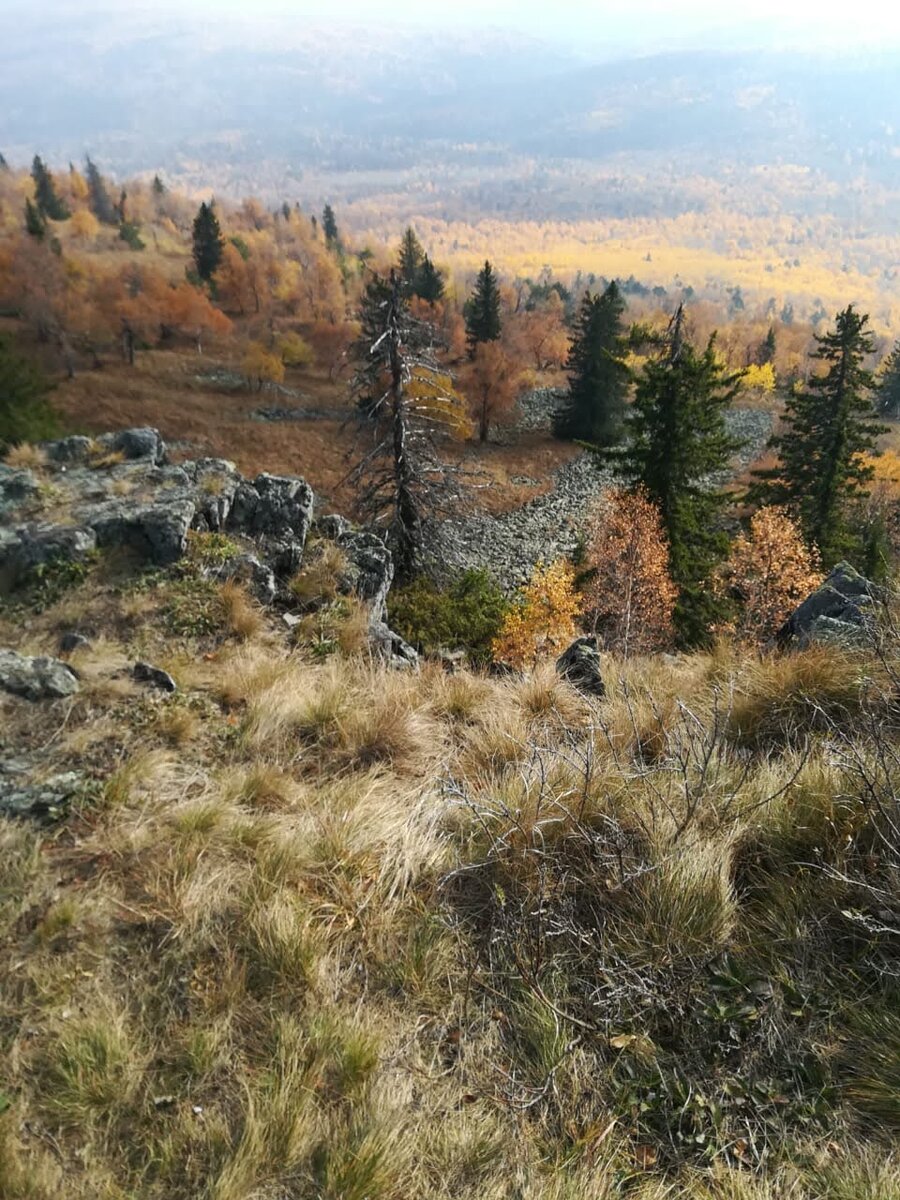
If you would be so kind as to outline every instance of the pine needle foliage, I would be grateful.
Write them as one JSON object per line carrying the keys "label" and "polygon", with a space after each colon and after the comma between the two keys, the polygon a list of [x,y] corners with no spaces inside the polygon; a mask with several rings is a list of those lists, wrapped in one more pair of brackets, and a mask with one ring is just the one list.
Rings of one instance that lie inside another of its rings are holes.
{"label": "pine needle foliage", "polygon": [[567,399],[559,411],[555,424],[555,431],[559,437],[587,442],[599,448],[609,447],[621,439],[624,424],[629,380],[624,358],[622,319],[626,305],[614,280],[602,294],[586,293],[575,322],[574,336],[566,368],[569,375],[569,389]]}

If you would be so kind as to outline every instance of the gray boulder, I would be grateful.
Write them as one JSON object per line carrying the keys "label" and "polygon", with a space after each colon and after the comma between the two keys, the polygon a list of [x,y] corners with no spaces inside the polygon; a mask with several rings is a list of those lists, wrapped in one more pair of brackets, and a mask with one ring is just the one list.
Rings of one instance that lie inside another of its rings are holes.
{"label": "gray boulder", "polygon": [[78,691],[79,685],[77,677],[69,667],[57,659],[43,656],[33,657],[23,656],[12,650],[4,649],[0,651],[0,688],[33,701],[71,696]]}
{"label": "gray boulder", "polygon": [[394,576],[394,567],[392,555],[382,540],[374,534],[353,531],[342,534],[336,542],[348,557],[348,569],[341,581],[341,590],[347,593],[353,593],[370,605],[373,622],[383,622],[386,615],[386,601]]}
{"label": "gray boulder", "polygon": [[406,670],[417,670],[419,665],[419,654],[397,634],[381,621],[373,621],[369,629],[370,646],[374,658],[395,669]]}
{"label": "gray boulder", "polygon": [[39,783],[29,784],[17,778],[0,778],[0,815],[12,818],[36,820],[42,822],[50,822],[61,819],[66,813],[72,800],[84,787],[85,779],[74,771],[53,776]]}
{"label": "gray boulder", "polygon": [[39,490],[39,483],[33,472],[27,469],[20,469],[0,464],[0,515],[15,510],[36,496]]}
{"label": "gray boulder", "polygon": [[294,477],[282,477],[265,473],[257,476],[252,484],[244,481],[237,487],[227,524],[229,528],[249,536],[296,542],[303,546],[312,521],[314,498],[312,490],[304,480]]}
{"label": "gray boulder", "polygon": [[165,443],[157,430],[148,427],[130,429],[102,435],[97,441],[111,452],[122,454],[126,460],[146,459],[155,465],[160,465],[166,462],[167,452]]}
{"label": "gray boulder", "polygon": [[267,606],[273,603],[278,593],[278,587],[274,571],[253,554],[243,554],[230,559],[219,568],[216,573],[217,577],[223,580],[236,580],[246,585],[261,604]]}
{"label": "gray boulder", "polygon": [[849,563],[841,562],[835,566],[821,585],[802,602],[777,633],[775,640],[779,646],[801,648],[818,641],[851,645],[858,645],[865,640],[867,631],[872,625],[877,604],[884,599],[883,590],[860,574]]}
{"label": "gray boulder", "polygon": [[196,511],[193,523],[194,529],[205,531],[219,532],[225,529],[233,505],[235,494],[242,480],[233,463],[222,459],[202,459],[185,465],[185,469],[196,489]]}
{"label": "gray boulder", "polygon": [[572,643],[557,661],[556,667],[558,674],[583,694],[596,698],[603,698],[606,690],[602,676],[599,646],[596,637],[582,637]]}
{"label": "gray boulder", "polygon": [[187,533],[190,528],[196,511],[194,501],[190,497],[176,494],[169,500],[146,504],[111,501],[84,516],[95,532],[98,545],[102,547],[127,547],[153,564],[164,566],[178,561],[184,553]]}
{"label": "gray boulder", "polygon": [[317,519],[315,526],[316,532],[322,537],[328,540],[337,541],[343,536],[352,532],[352,524],[348,519],[338,514],[327,514]]}
{"label": "gray boulder", "polygon": [[50,461],[59,464],[83,463],[87,461],[94,444],[90,437],[75,435],[58,440],[42,443],[42,448]]}
{"label": "gray boulder", "polygon": [[60,637],[58,645],[60,653],[70,654],[79,649],[90,649],[92,644],[90,640],[84,635],[75,631],[67,631]]}
{"label": "gray boulder", "polygon": [[84,561],[96,549],[97,539],[93,530],[74,526],[30,525],[7,531],[0,531],[0,571],[7,587],[13,587],[25,576],[36,568],[53,561]]}

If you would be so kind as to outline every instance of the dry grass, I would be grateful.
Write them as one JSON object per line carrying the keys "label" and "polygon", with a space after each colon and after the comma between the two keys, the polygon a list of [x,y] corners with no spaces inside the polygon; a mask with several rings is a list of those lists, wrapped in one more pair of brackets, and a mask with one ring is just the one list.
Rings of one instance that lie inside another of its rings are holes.
{"label": "dry grass", "polygon": [[[396,674],[335,646],[323,661],[250,607],[261,627],[180,639],[175,656],[156,602],[132,625],[87,591],[83,612],[111,631],[71,658],[85,678],[79,696],[52,706],[0,698],[5,746],[39,764],[40,778],[75,768],[93,780],[59,828],[0,820],[0,1108],[0,1195],[33,1199],[142,1196],[152,1200],[287,1198],[467,1200],[664,1200],[894,1200],[900,1167],[876,1139],[896,1118],[896,1029],[891,1007],[894,943],[845,915],[868,911],[850,876],[885,887],[895,872],[849,770],[819,745],[823,716],[806,701],[820,687],[835,716],[866,702],[860,662],[808,657],[759,661],[728,654],[604,663],[608,699],[588,704],[549,668],[519,680],[428,668]],[[139,654],[178,670],[181,693],[165,698],[115,677]],[[59,612],[48,611],[8,636],[36,650],[53,650]]]}
{"label": "dry grass", "polygon": [[9,467],[39,471],[47,466],[48,461],[46,453],[42,447],[23,442],[10,448],[5,455],[3,460]]}
{"label": "dry grass", "polygon": [[225,629],[231,635],[243,641],[251,639],[259,634],[264,627],[264,619],[258,604],[251,598],[244,587],[234,581],[229,581],[222,584],[219,593]]}

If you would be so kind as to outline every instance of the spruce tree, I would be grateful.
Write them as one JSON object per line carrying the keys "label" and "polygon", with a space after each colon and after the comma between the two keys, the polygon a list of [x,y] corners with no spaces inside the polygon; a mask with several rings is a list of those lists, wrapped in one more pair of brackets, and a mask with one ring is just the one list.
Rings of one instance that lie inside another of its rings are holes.
{"label": "spruce tree", "polygon": [[566,367],[569,377],[568,396],[555,421],[555,431],[559,437],[588,442],[601,449],[610,447],[621,439],[627,399],[628,372],[622,360],[624,350],[622,320],[626,305],[614,280],[601,295],[585,294],[575,324],[574,337]]}
{"label": "spruce tree", "polygon": [[326,204],[323,211],[322,220],[322,226],[326,244],[330,247],[338,244],[340,240],[339,236],[339,232],[334,212],[330,204]]}
{"label": "spruce tree", "polygon": [[89,202],[91,210],[100,222],[109,225],[117,225],[119,221],[114,204],[110,196],[102,176],[98,169],[88,155],[85,160],[86,172],[86,177],[89,193]]}
{"label": "spruce tree", "polygon": [[785,505],[795,509],[808,542],[818,548],[824,565],[831,566],[842,556],[859,552],[859,538],[851,531],[848,520],[851,503],[864,497],[873,472],[862,456],[873,451],[882,428],[875,422],[873,374],[862,365],[875,346],[867,327],[868,316],[857,313],[852,305],[837,315],[835,331],[816,336],[817,348],[812,356],[828,366],[825,373],[811,377],[805,389],[794,389],[786,401],[782,432],[770,440],[769,446],[780,458],[777,467],[757,473],[757,484],[751,489],[750,498]]}
{"label": "spruce tree", "polygon": [[878,382],[877,403],[879,412],[885,416],[894,419],[900,417],[900,340],[898,340],[892,350],[883,363]]}
{"label": "spruce tree", "polygon": [[52,437],[56,431],[57,423],[55,415],[47,400],[48,384],[39,370],[15,350],[12,340],[8,335],[0,335],[0,453],[5,453],[11,446],[23,441],[36,441]]}
{"label": "spruce tree", "polygon": [[48,220],[61,221],[68,219],[70,215],[69,210],[57,193],[52,175],[46,167],[40,157],[36,155],[33,160],[32,175],[35,186],[35,202],[42,217]]}
{"label": "spruce tree", "polygon": [[167,189],[159,174],[155,174],[152,184],[152,191],[155,197],[158,199],[165,195]]}
{"label": "spruce tree", "polygon": [[405,232],[401,241],[399,252],[399,268],[403,293],[407,298],[418,293],[418,285],[420,281],[420,274],[425,256],[423,247],[412,227],[408,227]]}
{"label": "spruce tree", "polygon": [[354,393],[357,406],[362,415],[372,419],[376,415],[384,393],[384,382],[382,364],[378,356],[368,354],[369,349],[378,342],[385,330],[387,310],[391,300],[391,287],[388,281],[376,273],[365,287],[357,315],[360,328],[360,336],[353,348],[353,356],[359,364],[354,383]]}
{"label": "spruce tree", "polygon": [[5,157],[1,151],[0,154],[0,172],[6,172],[10,170],[9,165]]}
{"label": "spruce tree", "polygon": [[215,213],[214,203],[202,202],[193,225],[193,258],[199,278],[210,283],[221,261],[225,245],[218,219]]}
{"label": "spruce tree", "polygon": [[46,234],[47,229],[46,222],[36,204],[26,197],[25,210],[25,224],[26,230],[29,235],[37,240],[42,241]]}
{"label": "spruce tree", "polygon": [[434,304],[438,302],[443,298],[445,287],[443,274],[433,263],[427,254],[424,257],[418,280],[417,293],[421,298],[429,303]]}
{"label": "spruce tree", "polygon": [[479,343],[499,340],[502,331],[499,287],[490,261],[486,261],[476,280],[475,288],[465,307],[466,335],[470,358],[474,357],[475,349]]}
{"label": "spruce tree", "polygon": [[707,643],[713,626],[724,618],[724,606],[710,583],[715,568],[728,551],[728,538],[720,523],[726,499],[714,484],[715,475],[725,470],[739,443],[728,435],[723,415],[739,389],[739,376],[730,374],[715,353],[715,335],[700,353],[683,336],[683,311],[680,306],[671,324],[664,354],[647,363],[637,383],[635,397],[627,419],[628,444],[611,455],[618,474],[632,487],[642,486],[651,501],[658,506],[669,546],[670,574],[678,590],[674,619],[679,644],[685,648]]}
{"label": "spruce tree", "polygon": [[765,339],[759,345],[756,356],[756,364],[762,366],[774,362],[777,348],[776,332],[774,325],[770,326]]}

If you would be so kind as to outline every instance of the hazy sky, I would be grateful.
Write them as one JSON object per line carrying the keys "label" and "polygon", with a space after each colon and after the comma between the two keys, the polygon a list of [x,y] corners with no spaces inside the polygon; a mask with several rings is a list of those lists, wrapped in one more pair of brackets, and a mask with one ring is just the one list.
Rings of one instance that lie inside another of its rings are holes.
{"label": "hazy sky", "polygon": [[267,12],[302,18],[343,19],[368,23],[379,21],[430,26],[499,26],[559,40],[591,43],[591,49],[611,43],[636,48],[643,43],[717,44],[747,41],[770,43],[816,42],[837,46],[900,43],[900,4],[895,0],[871,0],[856,10],[843,0],[751,0],[746,5],[733,6],[726,0],[493,0],[448,0],[442,4],[427,0],[191,0],[155,0],[154,9],[168,3],[182,12],[193,9],[238,15]]}

